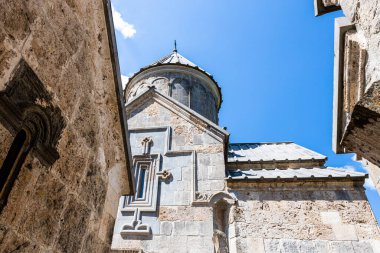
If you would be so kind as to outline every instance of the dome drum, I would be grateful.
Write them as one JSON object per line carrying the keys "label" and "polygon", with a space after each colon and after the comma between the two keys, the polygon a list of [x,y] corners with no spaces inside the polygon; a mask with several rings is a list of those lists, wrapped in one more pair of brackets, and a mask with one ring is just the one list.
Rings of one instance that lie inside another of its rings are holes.
{"label": "dome drum", "polygon": [[124,95],[127,103],[146,91],[149,87],[154,86],[156,90],[163,94],[171,97],[175,100],[190,108],[215,123],[218,123],[218,110],[220,106],[221,97],[219,88],[213,79],[207,74],[190,66],[178,64],[162,64],[146,68],[132,76],[126,87]]}

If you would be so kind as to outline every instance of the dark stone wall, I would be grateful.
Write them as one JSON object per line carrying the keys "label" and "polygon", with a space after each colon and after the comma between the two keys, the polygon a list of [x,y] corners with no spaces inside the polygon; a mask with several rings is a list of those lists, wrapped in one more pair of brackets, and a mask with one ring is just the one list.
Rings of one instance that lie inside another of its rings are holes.
{"label": "dark stone wall", "polygon": [[206,89],[200,82],[194,82],[192,86],[191,93],[191,100],[190,107],[194,110],[215,123],[218,123],[218,111],[216,105],[216,101],[214,97],[211,92]]}
{"label": "dark stone wall", "polygon": [[191,88],[188,81],[185,79],[178,78],[174,80],[171,85],[171,95],[174,99],[187,106],[191,105],[190,104],[190,90]]}
{"label": "dark stone wall", "polygon": [[5,127],[0,124],[0,138],[1,142],[0,147],[0,162],[2,163],[3,159],[4,160],[11,145],[13,140],[13,136],[10,133]]}
{"label": "dark stone wall", "polygon": [[[64,124],[58,135],[58,140],[53,144],[59,158],[48,165],[41,160],[34,147],[28,155],[12,188],[6,205],[0,213],[0,252],[108,252],[110,247],[114,219],[116,215],[119,196],[129,192],[125,155],[115,87],[115,82],[108,39],[103,1],[74,1],[70,0],[40,1],[12,1],[0,0],[0,93],[5,91],[13,78],[15,69],[22,60],[39,79],[44,90],[48,93],[49,101],[45,99],[32,99],[31,104],[43,109],[49,107],[58,108]],[[0,163],[2,163],[17,130],[18,125],[11,126],[6,120],[8,115],[1,115],[0,134]],[[28,114],[24,107],[21,112],[15,112],[14,116]],[[24,95],[28,96],[27,88]]]}

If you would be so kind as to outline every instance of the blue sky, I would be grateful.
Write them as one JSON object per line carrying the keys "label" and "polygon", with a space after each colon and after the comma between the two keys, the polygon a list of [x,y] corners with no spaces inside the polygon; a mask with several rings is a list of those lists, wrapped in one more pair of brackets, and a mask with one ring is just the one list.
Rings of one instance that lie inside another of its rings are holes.
{"label": "blue sky", "polygon": [[[177,40],[179,53],[212,74],[222,88],[223,101],[220,113],[220,125],[229,128],[231,142],[251,142],[292,141],[329,157],[326,165],[360,171],[364,171],[360,163],[353,161],[353,154],[339,155],[334,154],[331,147],[332,125],[332,115],[334,19],[344,15],[340,11],[315,18],[312,0],[291,0],[287,1],[269,0],[264,1],[252,0],[225,1],[217,0],[113,0],[115,26],[121,71],[124,76],[129,76],[143,67],[170,53],[173,48],[173,40]],[[377,219],[380,220],[380,198],[369,182],[366,183],[366,192]]]}

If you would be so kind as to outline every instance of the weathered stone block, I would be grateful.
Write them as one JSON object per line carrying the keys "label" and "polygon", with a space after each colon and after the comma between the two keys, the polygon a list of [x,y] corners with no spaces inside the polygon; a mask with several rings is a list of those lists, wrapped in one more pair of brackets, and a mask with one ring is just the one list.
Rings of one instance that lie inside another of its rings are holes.
{"label": "weathered stone block", "polygon": [[92,232],[86,236],[84,240],[83,245],[81,252],[86,253],[84,252],[98,253],[102,253],[109,252],[110,245],[108,242],[107,244],[102,241],[98,240],[98,239],[95,232]]}
{"label": "weathered stone block", "polygon": [[357,235],[359,240],[380,240],[380,235],[379,226],[377,225],[360,224],[356,224],[355,226],[356,232]]}
{"label": "weathered stone block", "polygon": [[355,252],[351,242],[339,242],[333,241],[330,243],[330,247],[329,252],[334,253],[353,253]]}
{"label": "weathered stone block", "polygon": [[88,165],[86,173],[81,184],[81,196],[85,201],[87,203],[95,210],[99,213],[101,213],[103,209],[106,193],[106,183],[103,175],[102,174],[102,170],[101,166],[97,163],[95,159],[94,160],[90,159]]}
{"label": "weathered stone block", "polygon": [[175,201],[175,205],[188,205],[190,204],[191,192],[189,191],[177,191],[176,193],[175,191],[174,197]]}
{"label": "weathered stone block", "polygon": [[355,253],[373,253],[372,246],[370,243],[371,242],[363,241],[353,241],[352,244],[353,248]]}
{"label": "weathered stone block", "polygon": [[210,185],[211,191],[223,191],[225,187],[225,183],[224,180],[210,180]]}
{"label": "weathered stone block", "polygon": [[173,224],[172,222],[164,221],[162,222],[161,223],[160,233],[163,235],[170,236],[172,234],[173,228]]}
{"label": "weathered stone block", "polygon": [[200,223],[201,222],[195,221],[187,221],[185,222],[186,230],[186,234],[189,235],[199,235],[200,233],[201,228]]}
{"label": "weathered stone block", "polygon": [[193,144],[196,145],[200,145],[204,143],[203,136],[201,135],[194,135],[193,138]]}
{"label": "weathered stone block", "polygon": [[213,222],[211,221],[203,221],[205,222],[200,222],[200,234],[204,236],[212,236],[213,234]]}
{"label": "weathered stone block", "polygon": [[64,252],[79,252],[84,237],[87,229],[89,219],[91,214],[89,208],[85,206],[76,200],[72,198],[68,203],[66,208],[64,211],[60,224],[61,228],[59,234],[57,242],[57,248]]}
{"label": "weathered stone block", "polygon": [[17,252],[21,253],[38,252],[42,249],[34,242],[29,241],[13,232],[13,231],[5,226],[1,225],[0,226],[0,239],[1,251],[5,253],[6,252]]}
{"label": "weathered stone block", "polygon": [[358,238],[356,234],[356,230],[354,225],[338,224],[334,224],[332,227],[334,232],[335,238],[338,240],[348,240],[346,241],[353,240],[358,240]]}
{"label": "weathered stone block", "polygon": [[336,212],[330,211],[328,212],[322,212],[320,213],[321,219],[323,224],[337,224],[341,223],[341,219],[339,213],[340,212],[334,211]]}
{"label": "weathered stone block", "polygon": [[297,243],[299,243],[300,251],[301,252],[316,253],[320,252],[317,247],[315,243],[315,241],[307,240],[302,240]]}
{"label": "weathered stone block", "polygon": [[265,247],[263,238],[261,238],[247,237],[246,242],[246,252],[264,253],[266,253],[265,251]]}
{"label": "weathered stone block", "polygon": [[67,197],[67,190],[63,184],[60,181],[48,174],[41,174],[36,183],[35,190],[28,198],[28,206],[23,216],[22,221],[23,221],[20,225],[19,232],[27,234],[30,233],[32,238],[37,241],[42,242],[46,245],[52,245],[58,231],[58,227],[57,225],[60,219],[60,216],[64,208],[64,204]]}
{"label": "weathered stone block", "polygon": [[186,235],[186,229],[185,222],[183,221],[175,221],[174,224],[174,234],[177,235]]}
{"label": "weathered stone block", "polygon": [[208,179],[213,180],[223,180],[225,176],[224,168],[219,167],[215,166],[208,166],[207,171],[208,169]]}

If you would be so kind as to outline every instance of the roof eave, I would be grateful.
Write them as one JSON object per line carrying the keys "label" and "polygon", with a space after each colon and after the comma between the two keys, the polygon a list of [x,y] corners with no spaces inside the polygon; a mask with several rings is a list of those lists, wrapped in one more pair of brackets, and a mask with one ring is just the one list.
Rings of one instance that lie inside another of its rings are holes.
{"label": "roof eave", "polygon": [[243,161],[236,160],[232,161],[228,161],[227,164],[268,164],[287,163],[302,163],[315,162],[319,162],[323,164],[327,161],[327,157],[323,157],[325,158],[315,159],[316,158],[309,159],[305,159],[287,160],[289,159],[281,160],[259,160],[251,161],[253,160]]}
{"label": "roof eave", "polygon": [[302,178],[298,177],[290,178],[232,178],[228,177],[224,179],[228,182],[256,182],[260,183],[260,182],[264,183],[271,182],[299,182],[303,181],[312,182],[333,181],[363,181],[363,183],[366,178],[368,178],[368,174],[364,174],[363,176],[358,176],[336,177],[316,177]]}

